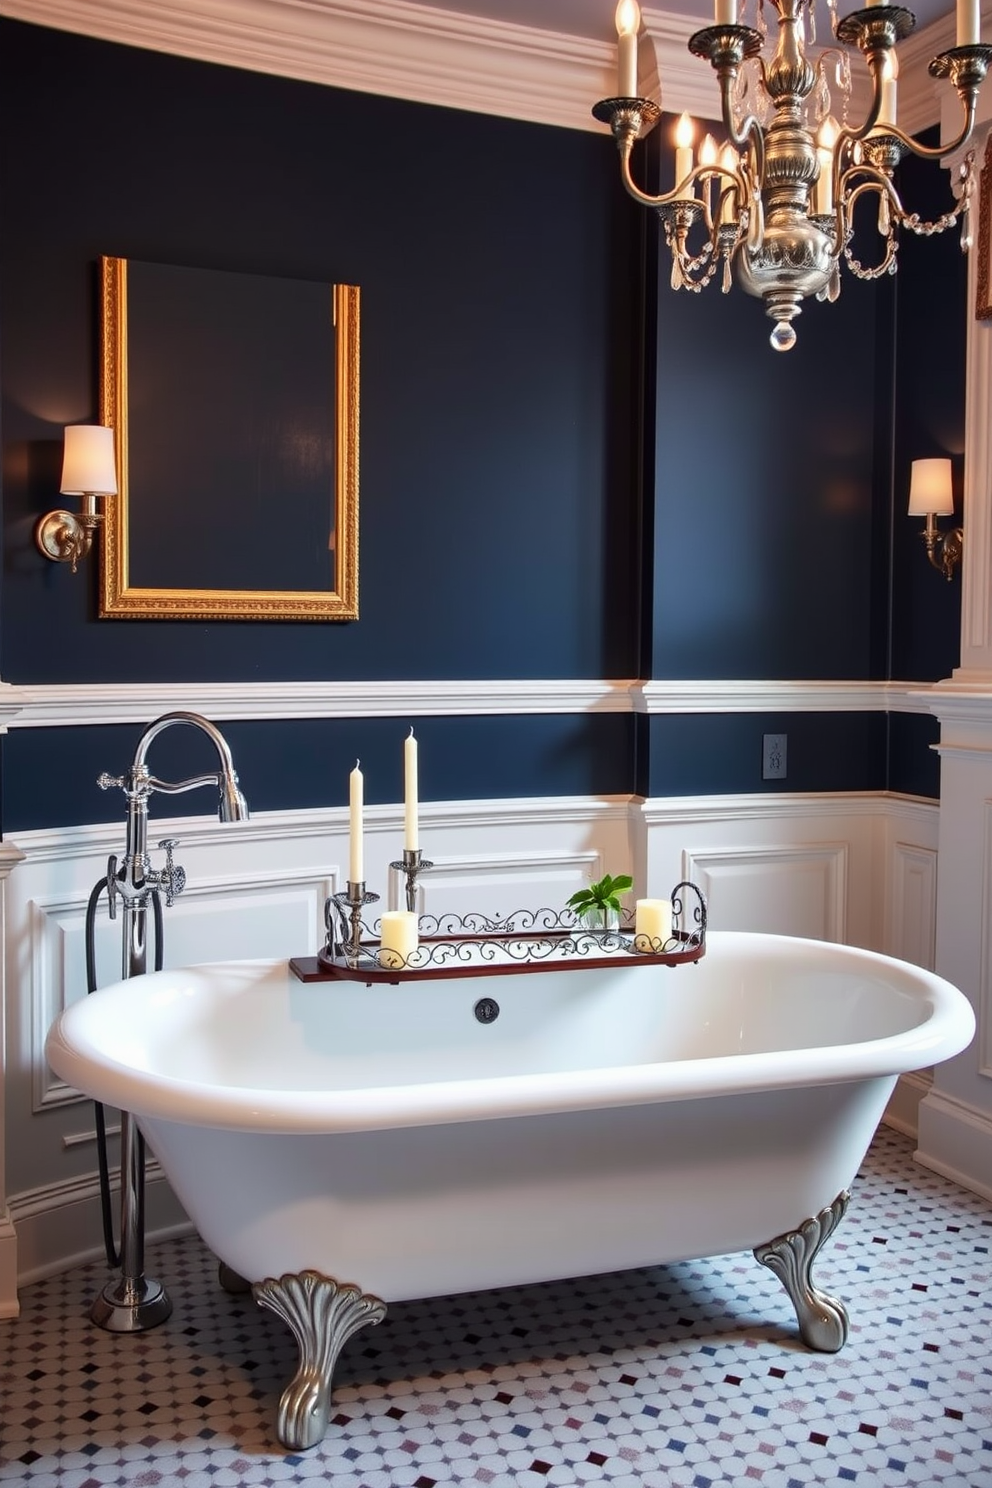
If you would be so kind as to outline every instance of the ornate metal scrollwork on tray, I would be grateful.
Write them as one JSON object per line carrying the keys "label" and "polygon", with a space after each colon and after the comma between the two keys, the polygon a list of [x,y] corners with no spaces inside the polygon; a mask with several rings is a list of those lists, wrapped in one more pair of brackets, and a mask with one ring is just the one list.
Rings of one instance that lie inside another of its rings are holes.
{"label": "ornate metal scrollwork on tray", "polygon": [[[389,973],[463,973],[506,965],[507,970],[535,968],[542,963],[562,968],[614,958],[657,959],[673,965],[696,960],[704,953],[707,915],[704,898],[694,883],[683,880],[671,891],[672,931],[663,941],[634,932],[634,915],[627,910],[616,921],[599,926],[591,924],[571,910],[518,910],[504,919],[474,912],[462,916],[421,914],[418,923],[419,945],[405,957],[390,949]],[[338,895],[327,903],[328,944],[318,959],[327,967],[379,969],[378,951],[380,920],[368,926],[357,918],[361,907],[356,896]],[[337,927],[331,905],[339,912]]]}

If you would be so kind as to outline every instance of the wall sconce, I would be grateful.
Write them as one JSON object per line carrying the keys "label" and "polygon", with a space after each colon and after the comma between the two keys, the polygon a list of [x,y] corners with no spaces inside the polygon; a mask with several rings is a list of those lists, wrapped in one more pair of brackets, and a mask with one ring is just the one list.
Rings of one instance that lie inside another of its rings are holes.
{"label": "wall sconce", "polygon": [[53,561],[70,563],[72,573],[76,572],[78,564],[89,553],[95,532],[104,520],[104,513],[98,506],[98,499],[118,494],[113,429],[102,425],[66,426],[64,433],[64,456],[60,493],[82,496],[80,515],[59,509],[48,513],[36,524],[35,539],[39,552]]}
{"label": "wall sconce", "polygon": [[949,457],[916,460],[912,462],[911,485],[908,512],[909,516],[925,516],[926,524],[922,533],[929,561],[950,580],[955,566],[961,559],[963,548],[963,532],[960,526],[941,533],[937,526],[936,517],[953,515],[952,463]]}

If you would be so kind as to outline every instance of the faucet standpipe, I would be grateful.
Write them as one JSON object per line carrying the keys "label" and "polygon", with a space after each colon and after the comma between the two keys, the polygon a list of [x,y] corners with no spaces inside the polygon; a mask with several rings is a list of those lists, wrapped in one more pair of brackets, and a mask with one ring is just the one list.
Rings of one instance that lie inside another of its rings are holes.
{"label": "faucet standpipe", "polygon": [[[167,856],[162,870],[152,870],[147,851],[148,802],[153,793],[178,794],[211,784],[218,792],[218,814],[221,821],[239,821],[248,817],[248,807],[241,792],[228,745],[216,726],[194,712],[176,711],[163,715],[142,732],[130,769],[123,776],[99,775],[99,788],[121,787],[127,800],[126,850],[120,867],[116,856],[108,860],[107,887],[111,919],[115,918],[117,895],[123,903],[123,979],[143,974],[147,971],[147,909],[158,892],[163,890],[169,907],[186,886],[186,871],[172,861],[177,839],[167,838],[158,843]],[[121,1217],[120,1276],[105,1287],[92,1306],[91,1317],[96,1324],[112,1332],[136,1332],[151,1328],[169,1316],[173,1307],[163,1286],[143,1275],[144,1219],[144,1146],[130,1113],[121,1112]],[[172,783],[151,776],[145,762],[148,748],[157,735],[172,725],[190,725],[207,734],[214,746],[220,766],[215,772]]]}

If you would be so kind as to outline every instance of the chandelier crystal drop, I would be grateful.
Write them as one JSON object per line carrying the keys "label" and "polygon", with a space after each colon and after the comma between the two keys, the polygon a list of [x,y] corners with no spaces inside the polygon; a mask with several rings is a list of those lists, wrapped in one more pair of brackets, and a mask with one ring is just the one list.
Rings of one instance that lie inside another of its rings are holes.
{"label": "chandelier crystal drop", "polygon": [[[745,25],[736,0],[715,0],[715,22],[690,37],[689,52],[710,62],[718,78],[725,143],[707,137],[694,161],[690,123],[684,115],[676,134],[676,182],[672,191],[653,196],[639,189],[631,175],[632,146],[661,116],[659,103],[637,96],[637,38],[641,20],[637,0],[620,0],[617,10],[619,96],[596,103],[592,114],[611,128],[620,151],[622,183],[636,201],[658,212],[672,260],[671,287],[698,292],[714,279],[723,260],[722,289],[728,292],[734,275],[747,293],[762,299],[773,322],[770,345],[783,352],[796,344],[795,320],[808,296],[833,303],[840,292],[840,262],[859,278],[870,280],[895,272],[900,227],[925,237],[946,230],[960,219],[962,249],[971,247],[970,212],[974,186],[974,154],[967,152],[959,168],[953,208],[931,223],[904,209],[893,180],[897,164],[908,153],[934,161],[964,148],[973,132],[979,90],[992,59],[992,47],[979,41],[979,0],[957,0],[957,45],[931,59],[928,72],[936,79],[949,79],[960,99],[964,117],[958,137],[928,148],[897,127],[898,43],[911,34],[916,22],[912,12],[883,0],[838,19],[834,0],[828,0],[834,44],[815,49],[815,0],[768,0],[767,8],[779,31],[773,56],[765,61],[765,0],[756,0],[755,26]],[[880,250],[874,262],[862,263],[853,247],[854,215],[860,201],[874,198]],[[850,51],[861,51],[871,79],[872,99],[863,121],[852,125]]]}

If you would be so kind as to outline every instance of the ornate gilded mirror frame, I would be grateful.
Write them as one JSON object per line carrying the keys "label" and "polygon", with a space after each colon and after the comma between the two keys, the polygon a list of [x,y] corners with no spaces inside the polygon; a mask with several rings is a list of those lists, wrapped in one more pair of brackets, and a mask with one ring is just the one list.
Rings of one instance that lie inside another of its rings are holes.
{"label": "ornate gilded mirror frame", "polygon": [[[333,419],[333,490],[328,490],[329,558],[330,581],[328,589],[286,589],[135,587],[129,579],[132,566],[129,473],[128,260],[119,258],[101,258],[102,336],[100,422],[115,428],[119,496],[108,500],[101,559],[100,618],[162,619],[351,620],[358,618],[358,521],[360,292],[357,286],[329,285],[333,314],[334,407],[327,412]],[[280,520],[276,501],[272,521]],[[162,522],[168,519],[168,510],[160,512]]]}

